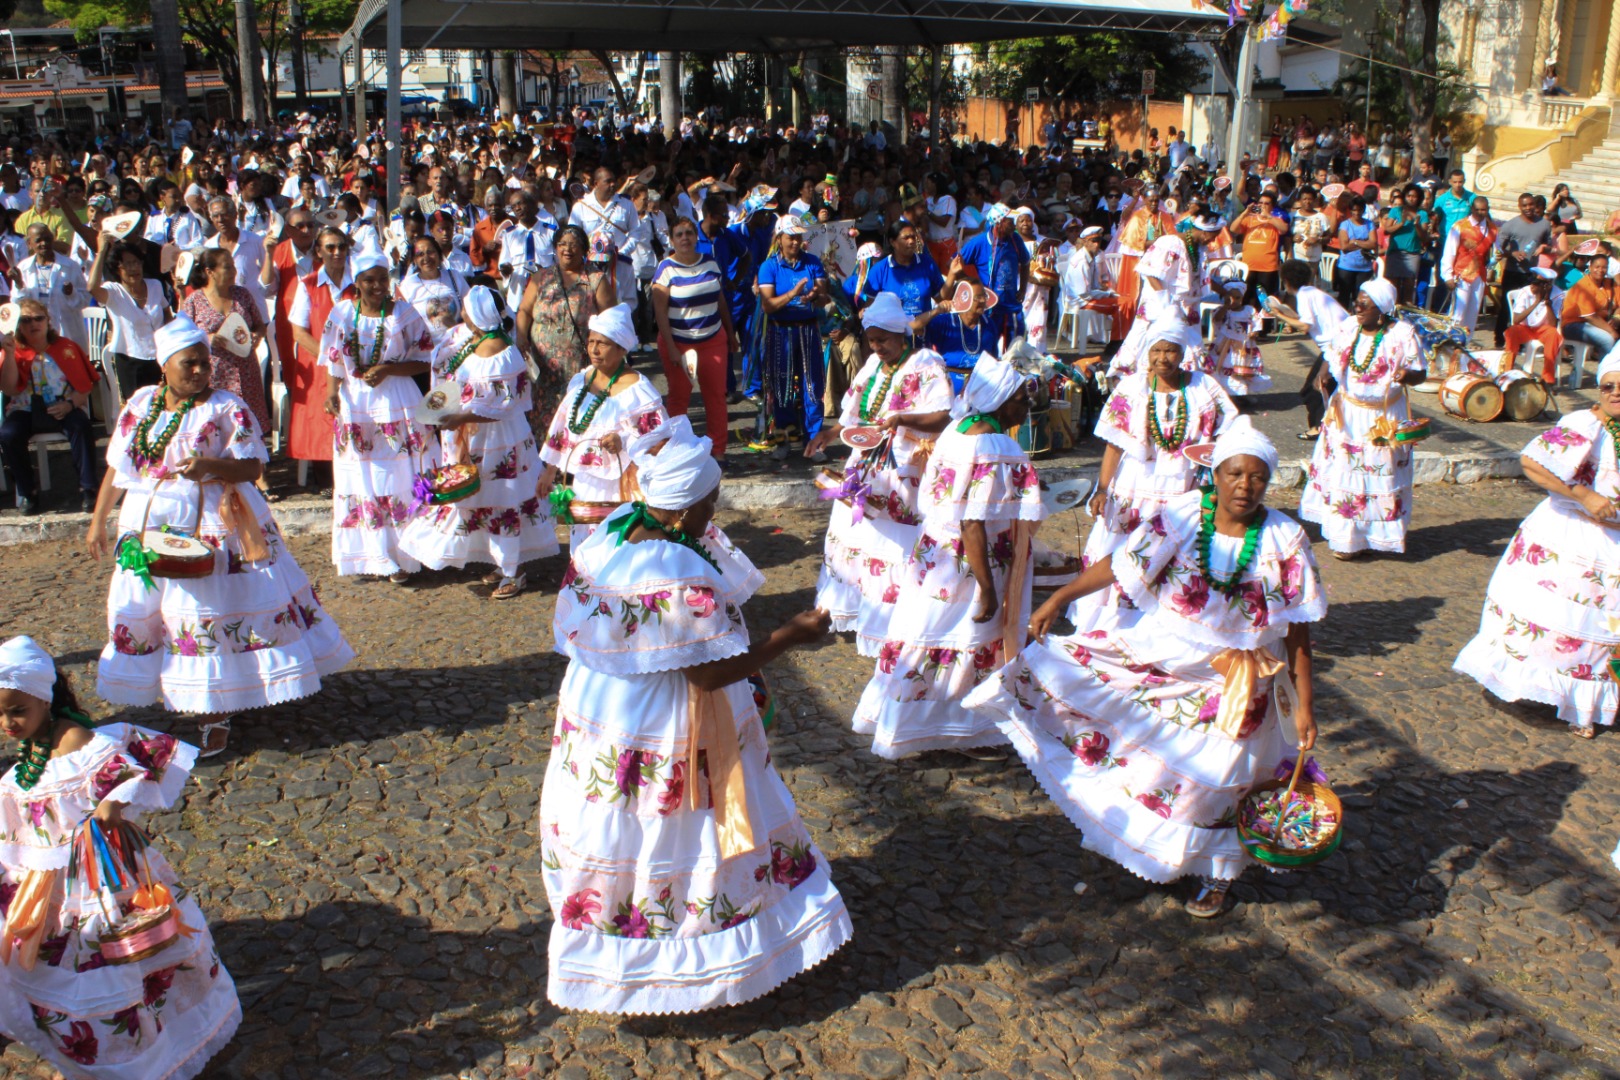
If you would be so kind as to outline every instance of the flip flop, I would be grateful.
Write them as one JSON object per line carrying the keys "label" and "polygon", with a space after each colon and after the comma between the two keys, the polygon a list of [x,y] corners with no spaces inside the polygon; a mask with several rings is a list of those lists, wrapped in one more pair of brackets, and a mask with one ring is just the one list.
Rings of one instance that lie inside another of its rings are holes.
{"label": "flip flop", "polygon": [[[199,759],[213,758],[221,754],[228,748],[229,736],[234,716],[228,716],[221,720],[199,725],[199,741],[201,745],[198,755]],[[217,747],[211,747],[213,732],[223,732],[223,737]]]}

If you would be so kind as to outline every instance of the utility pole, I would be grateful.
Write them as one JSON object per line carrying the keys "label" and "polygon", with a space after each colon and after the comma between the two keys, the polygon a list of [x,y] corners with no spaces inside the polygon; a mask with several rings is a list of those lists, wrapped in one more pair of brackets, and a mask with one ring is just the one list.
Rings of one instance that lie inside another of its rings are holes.
{"label": "utility pole", "polygon": [[1233,109],[1227,147],[1227,176],[1232,179],[1234,192],[1242,192],[1242,179],[1235,174],[1246,134],[1245,130],[1248,120],[1248,113],[1252,108],[1251,100],[1255,66],[1253,51],[1256,33],[1264,14],[1263,5],[1255,3],[1250,19],[1237,24],[1243,36],[1240,47],[1234,90]]}
{"label": "utility pole", "polygon": [[289,0],[289,25],[296,106],[301,112],[307,108],[307,86],[304,53],[304,30],[305,26],[301,2],[297,0]]}
{"label": "utility pole", "polygon": [[261,128],[267,124],[264,99],[261,91],[260,54],[254,0],[235,0],[238,60],[243,119]]}

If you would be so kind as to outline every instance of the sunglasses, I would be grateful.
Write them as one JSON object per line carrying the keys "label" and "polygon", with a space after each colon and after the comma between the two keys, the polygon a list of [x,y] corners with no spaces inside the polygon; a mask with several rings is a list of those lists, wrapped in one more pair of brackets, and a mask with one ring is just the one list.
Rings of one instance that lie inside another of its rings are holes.
{"label": "sunglasses", "polygon": [[48,316],[40,315],[19,316],[18,324],[25,324],[42,323],[48,321]]}
{"label": "sunglasses", "polygon": [[1612,397],[1620,396],[1620,382],[1607,382],[1599,385],[1598,389],[1601,395]]}

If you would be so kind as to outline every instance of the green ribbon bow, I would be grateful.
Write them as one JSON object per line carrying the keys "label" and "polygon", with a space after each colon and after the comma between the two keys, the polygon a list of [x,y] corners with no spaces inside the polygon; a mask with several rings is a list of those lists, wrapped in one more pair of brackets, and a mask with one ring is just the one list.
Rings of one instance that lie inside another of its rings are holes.
{"label": "green ribbon bow", "polygon": [[153,554],[145,548],[138,536],[127,536],[120,544],[117,553],[116,565],[121,569],[129,570],[152,591],[156,586],[149,568],[153,560]]}
{"label": "green ribbon bow", "polygon": [[548,497],[554,520],[565,525],[571,525],[575,523],[569,506],[575,498],[575,493],[571,486],[553,487]]}

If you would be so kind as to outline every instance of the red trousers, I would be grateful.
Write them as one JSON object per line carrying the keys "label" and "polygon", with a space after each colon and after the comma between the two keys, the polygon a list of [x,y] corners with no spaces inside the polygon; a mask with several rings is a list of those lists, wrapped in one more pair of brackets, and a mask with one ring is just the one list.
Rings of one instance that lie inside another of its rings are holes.
{"label": "red trousers", "polygon": [[1546,324],[1534,328],[1522,324],[1508,327],[1504,333],[1504,348],[1506,357],[1513,357],[1530,341],[1540,341],[1544,358],[1542,380],[1549,383],[1556,381],[1558,357],[1562,347],[1562,337],[1556,327]]}
{"label": "red trousers", "polygon": [[713,453],[716,458],[722,458],[728,445],[729,421],[727,399],[727,371],[729,364],[729,348],[727,335],[722,330],[703,341],[694,343],[676,339],[677,355],[669,355],[666,339],[660,334],[658,345],[660,356],[669,387],[664,406],[671,417],[687,415],[693,388],[680,354],[689,349],[697,352],[697,376],[705,413],[706,433],[713,443]]}

